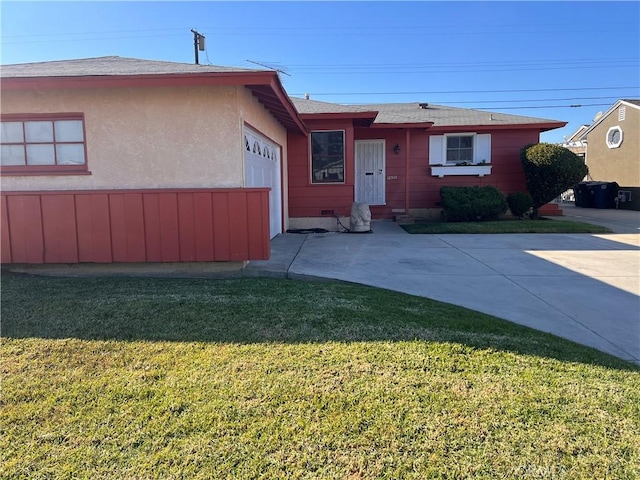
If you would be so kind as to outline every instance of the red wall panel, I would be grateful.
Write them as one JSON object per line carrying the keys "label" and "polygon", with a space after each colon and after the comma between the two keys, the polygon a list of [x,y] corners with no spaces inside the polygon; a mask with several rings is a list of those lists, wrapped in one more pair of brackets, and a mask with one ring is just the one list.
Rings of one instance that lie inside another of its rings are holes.
{"label": "red wall panel", "polygon": [[108,263],[112,262],[109,209],[109,199],[107,194],[88,194],[86,195],[76,195],[75,200],[76,222],[78,239],[78,262]]}
{"label": "red wall panel", "polygon": [[269,232],[268,189],[263,188],[243,189],[146,190],[128,191],[2,192],[2,263],[151,262],[167,262],[263,260],[269,258]]}
{"label": "red wall panel", "polygon": [[176,193],[160,193],[158,196],[158,201],[160,221],[160,235],[162,262],[180,262],[180,242],[179,233],[178,212],[177,197]]}
{"label": "red wall panel", "polygon": [[255,217],[252,221],[261,222],[262,226],[260,230],[256,229],[249,229],[248,234],[248,251],[250,256],[254,257],[268,255],[268,252],[263,251],[265,244],[261,242],[259,232],[263,227],[269,229],[269,217],[268,204],[265,204],[264,200],[261,195],[254,193],[250,193],[246,196],[247,200],[247,211],[251,212],[255,212]]}
{"label": "red wall panel", "polygon": [[3,196],[0,199],[0,215],[1,219],[0,232],[1,236],[0,241],[0,263],[12,263],[11,250],[11,245],[9,233],[9,224],[7,204],[7,198]]}
{"label": "red wall panel", "polygon": [[209,261],[213,261],[215,257],[214,252],[213,218],[212,195],[209,193],[196,193],[193,195],[194,200],[195,234],[195,248],[196,260],[202,262]]}
{"label": "red wall panel", "polygon": [[13,263],[44,263],[44,245],[42,225],[42,218],[40,204],[40,197],[37,195],[24,195],[17,197],[11,197],[7,198],[7,205],[9,224],[9,235],[10,239]]}
{"label": "red wall panel", "polygon": [[144,225],[142,194],[138,193],[128,193],[124,194],[116,194],[110,195],[110,208],[111,234],[113,258],[113,262],[146,262],[146,255]]}
{"label": "red wall panel", "polygon": [[232,261],[241,261],[247,259],[249,246],[248,239],[248,231],[249,227],[246,213],[247,211],[247,200],[246,195],[235,193],[230,193],[228,198],[230,219],[229,225],[230,247],[230,257]]}
{"label": "red wall panel", "polygon": [[229,199],[227,195],[212,195],[213,219],[213,226],[214,248],[216,259],[227,261],[231,260],[230,219],[230,210]]}
{"label": "red wall panel", "polygon": [[159,200],[157,193],[149,193],[143,196],[144,219],[145,225],[145,236],[146,258],[147,262],[163,262],[162,248],[161,227]]}
{"label": "red wall panel", "polygon": [[179,260],[182,262],[191,262],[196,261],[196,237],[195,226],[194,197],[192,193],[177,193],[177,200],[178,223],[179,245]]}
{"label": "red wall panel", "polygon": [[42,219],[42,224],[44,244],[44,263],[78,263],[78,244],[76,232],[76,223],[75,200],[72,195],[47,195],[41,197]]}

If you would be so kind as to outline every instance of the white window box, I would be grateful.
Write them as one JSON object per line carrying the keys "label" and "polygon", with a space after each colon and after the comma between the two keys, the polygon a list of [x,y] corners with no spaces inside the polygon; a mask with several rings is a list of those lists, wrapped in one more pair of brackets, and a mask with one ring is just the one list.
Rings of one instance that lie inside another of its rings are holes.
{"label": "white window box", "polygon": [[491,174],[491,165],[471,165],[467,166],[449,165],[444,166],[431,166],[431,175],[441,178],[448,176],[456,175],[477,176],[481,177]]}

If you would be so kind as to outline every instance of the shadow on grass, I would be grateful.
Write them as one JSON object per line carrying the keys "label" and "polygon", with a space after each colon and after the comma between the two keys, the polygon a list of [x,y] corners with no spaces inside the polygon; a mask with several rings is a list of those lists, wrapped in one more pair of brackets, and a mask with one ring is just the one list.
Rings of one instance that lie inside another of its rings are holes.
{"label": "shadow on grass", "polygon": [[206,342],[241,344],[262,343],[303,343],[393,341],[416,341],[458,343],[474,347],[627,370],[639,370],[637,366],[585,346],[467,309],[418,297],[364,286],[337,282],[305,282],[271,279],[244,279],[222,280],[136,278],[54,278],[2,273],[2,316],[1,333],[3,338],[25,338],[133,341]]}

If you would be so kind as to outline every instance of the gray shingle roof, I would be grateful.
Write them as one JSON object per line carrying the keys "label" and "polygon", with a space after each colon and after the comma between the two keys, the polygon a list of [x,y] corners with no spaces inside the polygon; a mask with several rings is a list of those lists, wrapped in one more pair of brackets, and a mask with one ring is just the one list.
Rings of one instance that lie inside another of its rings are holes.
{"label": "gray shingle roof", "polygon": [[640,106],[640,100],[638,99],[623,99],[622,101],[632,104],[637,105],[635,106]]}
{"label": "gray shingle roof", "polygon": [[304,114],[331,113],[356,113],[369,112],[372,110],[367,108],[358,106],[338,104],[314,100],[291,97],[293,103],[299,113]]}
{"label": "gray shingle roof", "polygon": [[[343,105],[296,98],[292,98],[294,104],[301,114],[318,113],[361,112],[378,111],[374,124],[424,123],[433,122],[433,127],[446,126],[483,125],[491,126],[559,122],[554,120],[469,109],[430,104],[412,103],[397,103],[356,105]],[[420,106],[425,104],[426,108]]]}
{"label": "gray shingle roof", "polygon": [[230,72],[254,72],[259,70],[207,65],[198,65],[163,61],[147,60],[114,56],[92,58],[20,64],[4,65],[0,66],[0,78],[50,77],[99,76],[138,75],[153,74],[223,73]]}

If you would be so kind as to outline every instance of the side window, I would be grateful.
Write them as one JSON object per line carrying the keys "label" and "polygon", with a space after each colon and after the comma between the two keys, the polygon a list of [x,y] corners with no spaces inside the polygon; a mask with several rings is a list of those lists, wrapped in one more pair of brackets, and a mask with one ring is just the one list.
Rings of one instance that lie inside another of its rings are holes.
{"label": "side window", "polygon": [[473,163],[474,157],[474,135],[461,135],[457,136],[446,136],[446,163],[451,163],[455,164],[464,162],[469,163]]}
{"label": "side window", "polygon": [[5,174],[15,174],[26,173],[31,174],[74,173],[87,171],[86,147],[84,119],[80,113],[71,115],[58,115],[46,116],[42,115],[4,116],[0,119],[0,171]]}
{"label": "side window", "polygon": [[311,181],[316,184],[327,183],[339,183],[344,182],[345,158],[345,143],[343,131],[322,131],[322,132],[311,132]]}
{"label": "side window", "polygon": [[464,134],[455,134],[433,135],[429,136],[429,165],[435,165],[460,166],[482,164],[491,164],[491,134],[462,133]]}

